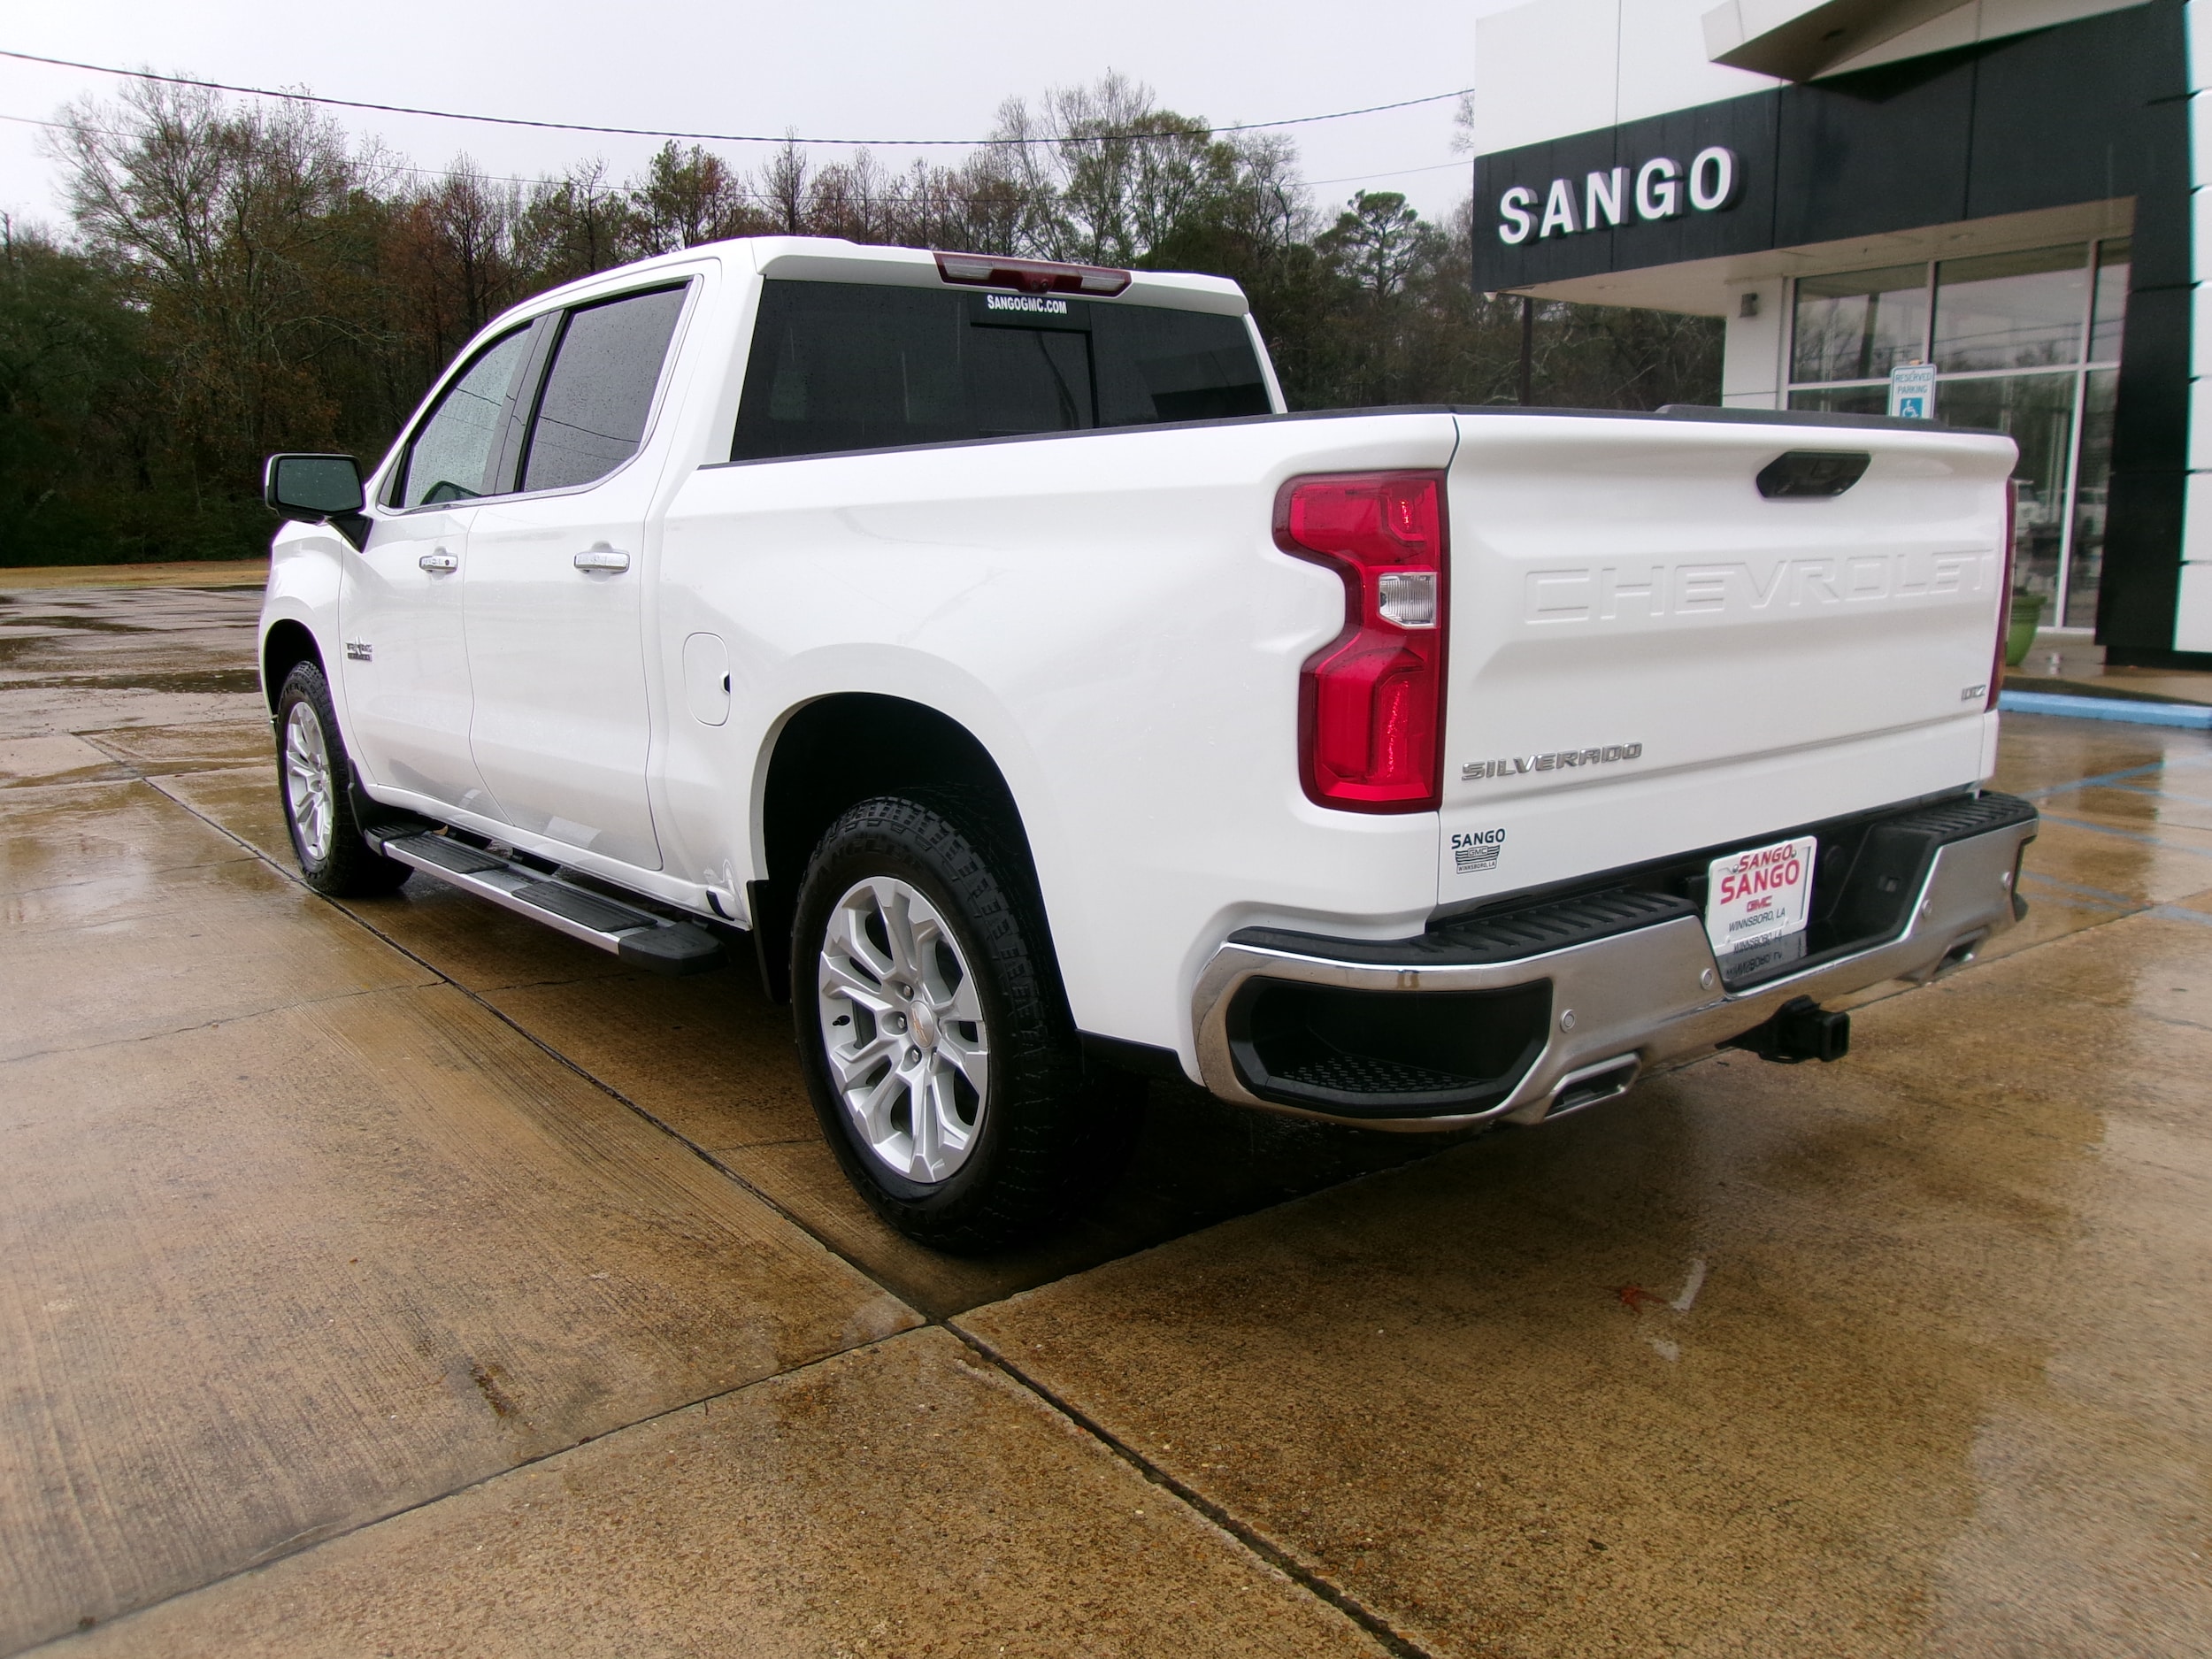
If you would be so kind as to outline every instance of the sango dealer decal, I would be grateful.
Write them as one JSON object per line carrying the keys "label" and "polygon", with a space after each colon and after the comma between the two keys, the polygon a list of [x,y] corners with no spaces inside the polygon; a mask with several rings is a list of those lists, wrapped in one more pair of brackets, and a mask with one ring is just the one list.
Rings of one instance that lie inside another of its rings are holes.
{"label": "sango dealer decal", "polygon": [[1463,874],[1491,871],[1497,867],[1506,837],[1503,827],[1486,830],[1453,833],[1451,841],[1456,873]]}
{"label": "sango dealer decal", "polygon": [[1678,217],[1686,210],[1709,213],[1732,208],[1742,194],[1742,170],[1733,150],[1716,144],[1698,151],[1686,170],[1675,158],[1656,156],[1632,171],[1625,165],[1586,173],[1578,193],[1571,178],[1554,178],[1545,194],[1540,215],[1536,191],[1525,184],[1509,187],[1499,198],[1498,238],[1509,245],[1622,226],[1632,212],[1637,220],[1656,222]]}

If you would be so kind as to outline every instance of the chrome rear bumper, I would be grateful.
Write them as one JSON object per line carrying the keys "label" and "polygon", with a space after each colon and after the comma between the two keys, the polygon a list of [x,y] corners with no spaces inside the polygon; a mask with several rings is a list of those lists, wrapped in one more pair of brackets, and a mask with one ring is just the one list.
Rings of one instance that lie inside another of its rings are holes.
{"label": "chrome rear bumper", "polygon": [[[1198,1059],[1204,1086],[1223,1099],[1304,1117],[1390,1130],[1434,1132],[1503,1118],[1528,1124],[1624,1092],[1642,1071],[1662,1062],[1727,1041],[1760,1025],[1792,999],[1837,996],[1890,979],[1925,980],[1970,960],[1982,943],[2016,920],[2014,879],[2023,847],[2037,832],[2032,818],[1938,846],[1901,931],[1865,949],[1733,994],[1727,989],[1701,918],[1686,913],[1567,948],[1475,964],[1438,964],[1435,950],[1408,949],[1404,962],[1377,962],[1378,948],[1347,941],[1343,957],[1333,956],[1318,941],[1303,951],[1229,940],[1197,978],[1193,1007]],[[1484,1110],[1448,1116],[1353,1116],[1266,1099],[1248,1087],[1232,1049],[1229,1012],[1241,987],[1258,979],[1363,991],[1479,991],[1551,982],[1551,1015],[1542,1048],[1506,1098]]]}

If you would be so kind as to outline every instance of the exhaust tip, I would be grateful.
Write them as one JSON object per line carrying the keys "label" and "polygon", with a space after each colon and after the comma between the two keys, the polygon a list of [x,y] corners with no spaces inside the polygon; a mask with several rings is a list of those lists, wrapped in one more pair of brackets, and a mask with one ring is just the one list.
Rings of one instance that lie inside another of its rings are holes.
{"label": "exhaust tip", "polygon": [[1640,1062],[1632,1055],[1569,1074],[1555,1090],[1543,1122],[1565,1115],[1626,1093],[1640,1074]]}
{"label": "exhaust tip", "polygon": [[1929,977],[1940,977],[1976,962],[1985,936],[1978,933],[1953,945],[1938,964]]}

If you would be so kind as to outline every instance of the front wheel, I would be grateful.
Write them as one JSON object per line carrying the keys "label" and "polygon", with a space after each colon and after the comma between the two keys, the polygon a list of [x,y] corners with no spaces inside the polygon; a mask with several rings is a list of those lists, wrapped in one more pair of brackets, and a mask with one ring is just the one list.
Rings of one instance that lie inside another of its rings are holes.
{"label": "front wheel", "polygon": [[918,800],[883,796],[859,803],[831,826],[810,860],[797,901],[793,953],[793,999],[806,1079],[826,1135],[855,1187],[888,1223],[916,1240],[946,1250],[980,1251],[1012,1242],[1064,1212],[1071,1199],[1110,1179],[1125,1143],[1132,1083],[1086,1073],[1026,872],[979,824],[957,820]]}
{"label": "front wheel", "polygon": [[326,680],[317,664],[303,661],[291,669],[278,696],[277,719],[280,791],[288,833],[308,887],[333,898],[376,896],[396,891],[412,873],[408,866],[373,851],[364,838],[352,804],[350,764],[341,741]]}

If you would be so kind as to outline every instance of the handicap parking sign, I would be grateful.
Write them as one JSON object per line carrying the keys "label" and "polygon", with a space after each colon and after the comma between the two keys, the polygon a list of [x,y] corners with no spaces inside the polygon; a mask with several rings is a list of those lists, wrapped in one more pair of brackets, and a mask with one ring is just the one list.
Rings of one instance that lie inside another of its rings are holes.
{"label": "handicap parking sign", "polygon": [[1897,365],[1891,372],[1888,399],[1888,414],[1893,418],[1928,420],[1934,419],[1936,371],[1933,364],[1916,363]]}

